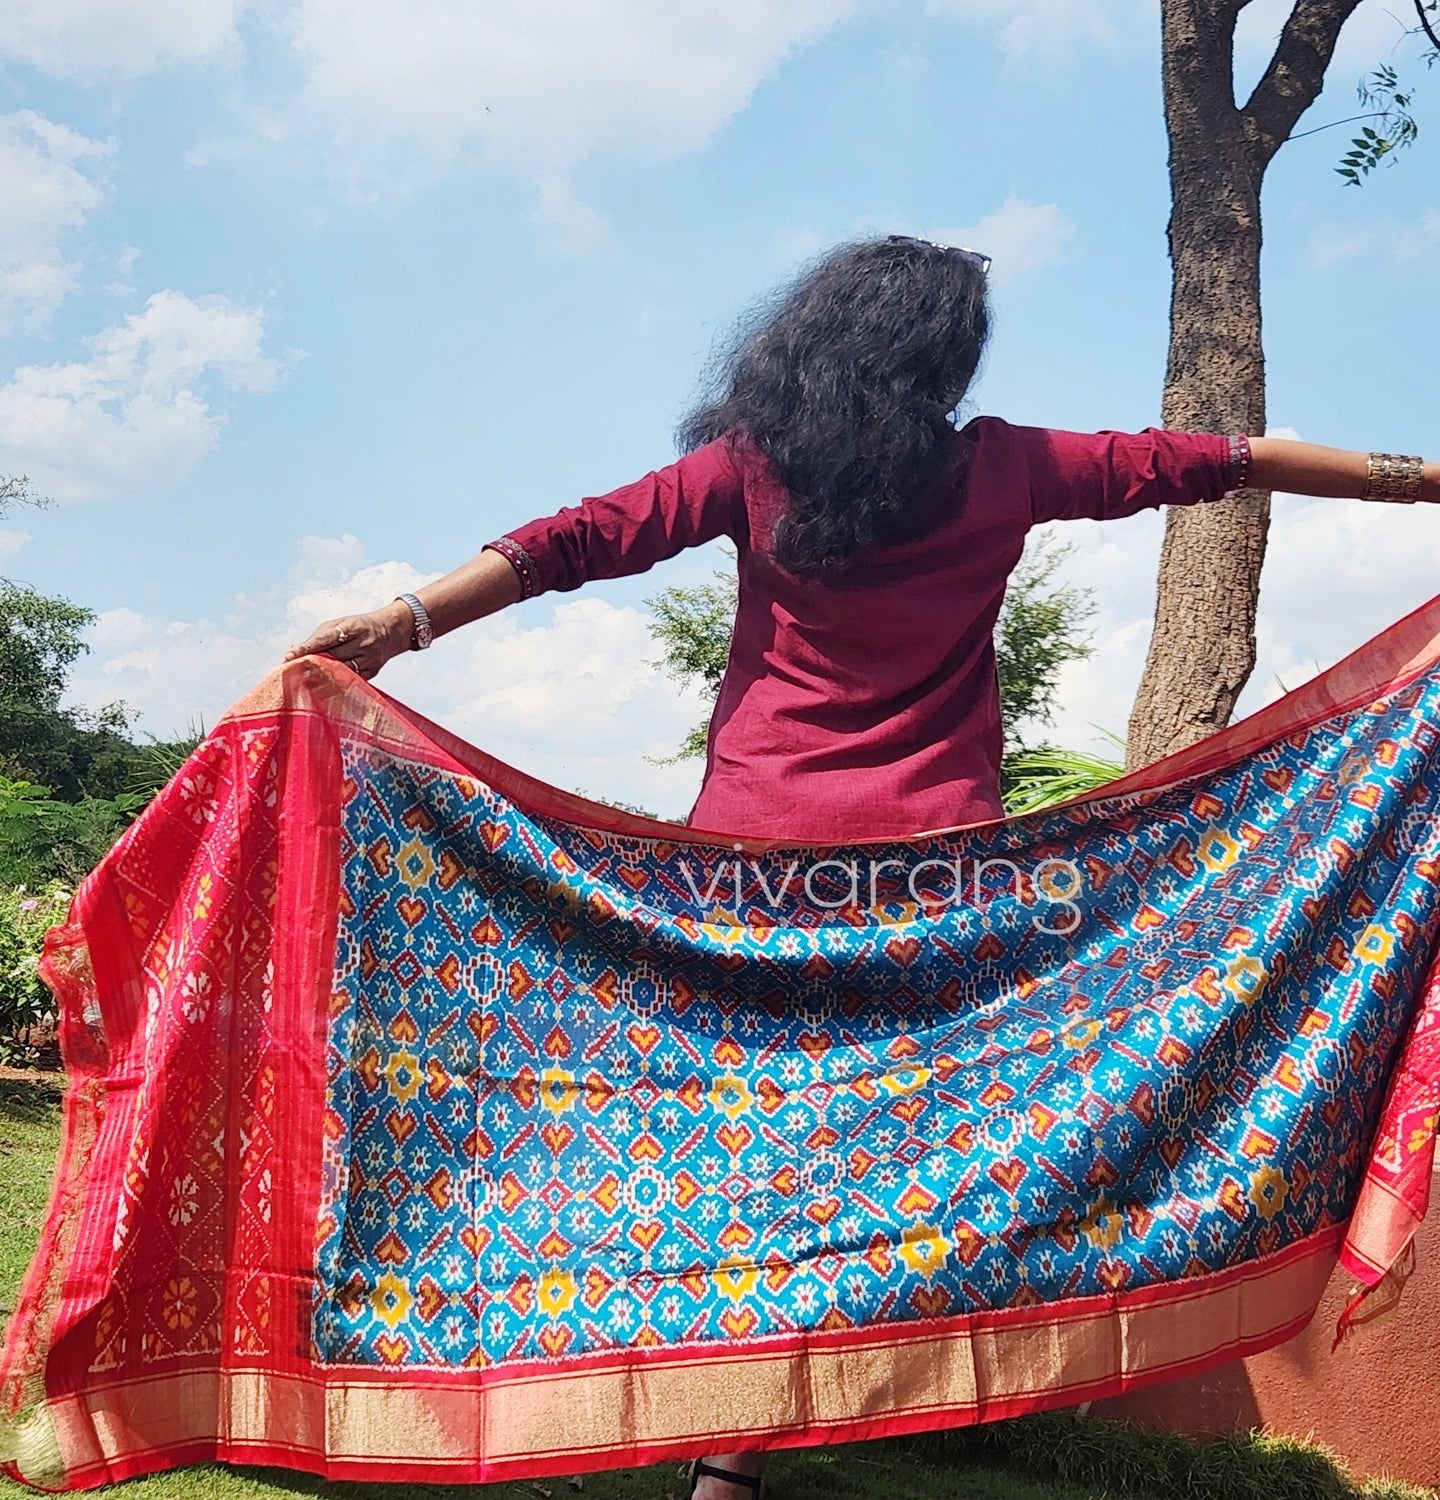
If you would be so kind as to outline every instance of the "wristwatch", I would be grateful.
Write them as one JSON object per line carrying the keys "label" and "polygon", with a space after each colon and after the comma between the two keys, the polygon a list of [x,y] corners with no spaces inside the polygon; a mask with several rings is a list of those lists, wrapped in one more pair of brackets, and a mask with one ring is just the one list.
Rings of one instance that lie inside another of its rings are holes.
{"label": "wristwatch", "polygon": [[409,607],[414,618],[414,630],[412,640],[412,650],[424,650],[431,646],[433,639],[432,624],[426,608],[415,594],[405,593],[396,597]]}

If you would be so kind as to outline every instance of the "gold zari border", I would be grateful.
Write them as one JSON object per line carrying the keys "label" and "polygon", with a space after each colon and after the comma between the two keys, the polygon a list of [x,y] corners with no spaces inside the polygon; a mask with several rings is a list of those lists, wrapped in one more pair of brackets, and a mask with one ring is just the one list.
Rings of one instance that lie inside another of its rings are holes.
{"label": "gold zari border", "polygon": [[125,1464],[127,1457],[214,1443],[222,1456],[240,1460],[245,1448],[287,1454],[296,1467],[338,1467],[356,1463],[496,1471],[566,1455],[575,1460],[647,1452],[731,1437],[778,1447],[840,1429],[910,1430],[971,1421],[1130,1387],[1222,1362],[1299,1331],[1312,1314],[1334,1263],[1336,1234],[1327,1232],[1268,1262],[1129,1298],[1085,1299],[1047,1317],[991,1315],[990,1326],[953,1326],[936,1334],[871,1332],[825,1346],[745,1347],[732,1357],[667,1355],[654,1361],[550,1368],[507,1374],[373,1371],[360,1378],[331,1368],[304,1376],[245,1369],[155,1375],[51,1401],[68,1475]]}

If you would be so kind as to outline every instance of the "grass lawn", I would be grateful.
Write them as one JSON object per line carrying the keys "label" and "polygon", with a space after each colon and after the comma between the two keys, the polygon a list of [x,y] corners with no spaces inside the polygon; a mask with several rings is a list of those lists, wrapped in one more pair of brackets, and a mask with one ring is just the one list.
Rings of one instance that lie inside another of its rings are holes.
{"label": "grass lawn", "polygon": [[[1285,1441],[1243,1438],[1196,1447],[1167,1437],[1130,1432],[1060,1413],[965,1433],[780,1453],[770,1467],[770,1490],[778,1500],[874,1499],[911,1496],[915,1500],[1100,1500],[1123,1494],[1145,1500],[1329,1500],[1440,1500],[1426,1492],[1387,1483],[1353,1487],[1320,1451]],[[49,1077],[0,1077],[0,1316],[8,1318],[44,1213],[59,1136],[59,1084]],[[392,1500],[403,1487],[327,1482],[286,1471],[205,1465],[126,1483],[123,1492],[137,1500],[278,1500],[287,1495],[325,1495],[341,1500]],[[484,1495],[506,1500],[567,1500],[578,1492],[589,1500],[683,1500],[685,1485],[674,1464],[560,1480],[462,1487],[406,1486],[402,1489],[428,1500]],[[23,1500],[34,1493],[0,1477],[0,1500]]]}

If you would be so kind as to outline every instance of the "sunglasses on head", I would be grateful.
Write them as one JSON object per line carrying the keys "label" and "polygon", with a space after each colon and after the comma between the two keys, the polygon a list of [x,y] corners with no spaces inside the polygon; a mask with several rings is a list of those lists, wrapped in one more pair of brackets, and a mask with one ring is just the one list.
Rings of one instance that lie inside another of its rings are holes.
{"label": "sunglasses on head", "polygon": [[978,267],[982,273],[987,273],[992,263],[991,257],[977,251],[964,247],[948,245],[918,237],[902,235],[892,235],[887,237],[889,243],[922,245],[941,250],[948,254],[964,259]]}

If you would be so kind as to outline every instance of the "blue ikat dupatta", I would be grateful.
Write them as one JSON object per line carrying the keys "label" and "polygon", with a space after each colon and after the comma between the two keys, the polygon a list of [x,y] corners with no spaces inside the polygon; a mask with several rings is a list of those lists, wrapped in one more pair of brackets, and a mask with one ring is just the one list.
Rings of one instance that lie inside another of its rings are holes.
{"label": "blue ikat dupatta", "polygon": [[899,841],[817,849],[706,834],[584,802],[493,761],[323,658],[291,664],[230,713],[84,887],[47,953],[70,1074],[65,1147],[49,1219],[8,1339],[2,1393],[12,1473],[79,1488],[208,1457],[289,1465],[336,1477],[462,1483],[954,1425],[1107,1395],[1259,1351],[1303,1328],[1337,1259],[1372,1289],[1400,1262],[1426,1207],[1440,1090],[1440,1008],[1433,968],[1440,907],[1440,600],[1296,693],[1214,739],[1054,812]]}

